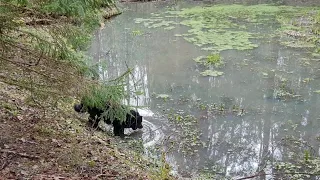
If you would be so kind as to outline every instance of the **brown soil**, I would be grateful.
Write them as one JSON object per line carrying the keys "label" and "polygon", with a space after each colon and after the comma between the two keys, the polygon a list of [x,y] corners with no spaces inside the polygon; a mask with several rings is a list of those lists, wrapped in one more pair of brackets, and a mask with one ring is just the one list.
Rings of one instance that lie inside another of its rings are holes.
{"label": "brown soil", "polygon": [[117,148],[116,139],[100,132],[89,130],[83,127],[83,122],[79,121],[80,117],[72,111],[72,103],[59,102],[59,104],[56,108],[44,109],[28,104],[28,92],[0,82],[0,179],[150,179],[145,162],[141,157],[128,151]]}

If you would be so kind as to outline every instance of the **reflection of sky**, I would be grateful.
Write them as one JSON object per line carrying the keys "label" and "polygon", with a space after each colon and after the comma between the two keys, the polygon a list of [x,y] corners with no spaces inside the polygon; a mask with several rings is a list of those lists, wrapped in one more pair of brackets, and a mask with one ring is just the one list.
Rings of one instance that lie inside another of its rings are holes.
{"label": "reflection of sky", "polygon": [[[148,77],[144,72],[148,71],[147,70],[146,67],[142,66],[135,66],[133,70],[133,77],[131,76],[130,75],[129,88],[132,92],[133,89],[135,95],[130,100],[129,104],[133,106],[148,106],[149,102],[148,101],[150,98],[150,94],[148,90],[148,88],[143,88],[145,87],[143,86],[148,84]],[[134,78],[134,80],[131,79]],[[141,96],[140,94],[141,91]]]}
{"label": "reflection of sky", "polygon": [[[178,171],[187,170],[191,171],[215,165],[222,167],[222,171],[232,176],[241,176],[249,172],[255,172],[259,165],[265,164],[267,159],[273,160],[284,160],[286,152],[279,142],[285,135],[293,135],[302,139],[310,140],[313,146],[319,143],[313,139],[319,132],[319,114],[318,110],[320,106],[317,95],[313,91],[318,90],[319,79],[315,79],[309,83],[302,83],[303,79],[314,76],[316,65],[306,66],[301,66],[302,59],[307,53],[279,46],[277,39],[270,42],[259,42],[260,47],[248,52],[234,51],[226,51],[221,53],[227,66],[222,69],[226,75],[216,78],[201,77],[199,73],[205,69],[199,66],[191,59],[209,53],[200,50],[180,37],[175,37],[174,34],[180,34],[186,31],[186,27],[180,26],[170,32],[162,29],[148,29],[139,24],[134,24],[133,18],[138,17],[148,18],[150,12],[158,12],[158,8],[147,3],[143,5],[135,5],[135,10],[125,12],[110,22],[106,24],[106,28],[97,32],[91,50],[95,61],[107,62],[107,71],[100,67],[102,78],[111,79],[120,75],[126,71],[127,66],[135,68],[132,72],[134,79],[130,75],[129,86],[130,91],[139,91],[143,93],[137,96],[139,106],[147,106],[142,111],[143,115],[160,114],[166,109],[174,108],[178,110],[182,109],[200,116],[201,112],[191,108],[190,104],[199,99],[203,102],[220,104],[222,97],[230,97],[234,99],[232,103],[244,108],[247,114],[241,117],[230,114],[223,116],[207,113],[208,118],[199,120],[199,128],[203,134],[202,139],[207,144],[207,148],[199,148],[195,156],[185,156],[180,152],[176,151],[168,154],[168,161],[176,165]],[[289,101],[285,102],[274,99],[275,88],[277,91],[283,83],[283,79],[287,80],[289,88],[302,95],[305,101]],[[151,122],[145,132],[151,131],[167,121],[162,118],[152,118],[147,121]],[[153,93],[170,95],[173,100],[166,102],[150,97]],[[157,141],[151,138],[160,138],[166,135],[148,135],[144,132],[144,139],[149,141],[148,146],[154,145]],[[182,96],[191,99],[187,105],[176,105],[177,100]],[[140,36],[133,36],[131,32],[137,29],[146,34]],[[129,102],[132,106],[137,104],[135,98],[130,98]],[[170,127],[166,126],[163,132],[170,132]],[[292,124],[297,125],[294,130]],[[316,148],[317,153],[320,148]]]}

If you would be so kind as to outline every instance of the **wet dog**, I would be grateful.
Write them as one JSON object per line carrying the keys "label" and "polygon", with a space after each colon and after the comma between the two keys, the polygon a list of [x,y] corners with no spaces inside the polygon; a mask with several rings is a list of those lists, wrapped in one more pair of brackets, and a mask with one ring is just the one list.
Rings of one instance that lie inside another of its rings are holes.
{"label": "wet dog", "polygon": [[142,121],[142,117],[138,112],[134,110],[130,110],[130,112],[126,114],[126,119],[125,121],[121,121],[117,119],[116,119],[112,121],[108,118],[105,118],[101,116],[104,112],[104,111],[108,110],[109,106],[107,106],[105,110],[100,109],[95,107],[90,107],[86,108],[85,109],[83,104],[75,104],[73,109],[77,112],[82,113],[88,112],[89,114],[89,118],[88,122],[89,126],[93,127],[94,128],[98,128],[98,124],[101,119],[106,123],[110,125],[111,124],[114,126],[113,131],[115,136],[119,136],[123,137],[124,135],[124,128],[131,128],[134,130],[143,128]]}

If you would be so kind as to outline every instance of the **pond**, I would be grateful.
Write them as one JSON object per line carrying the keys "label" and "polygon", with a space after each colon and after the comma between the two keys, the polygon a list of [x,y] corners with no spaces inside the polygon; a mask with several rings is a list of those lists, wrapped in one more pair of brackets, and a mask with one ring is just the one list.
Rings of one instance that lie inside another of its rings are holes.
{"label": "pond", "polygon": [[[280,162],[291,162],[295,157],[318,156],[320,151],[318,138],[320,134],[320,93],[320,77],[319,66],[320,56],[314,53],[314,45],[302,40],[309,35],[311,20],[307,14],[318,13],[319,9],[261,5],[229,5],[211,4],[207,2],[171,1],[167,2],[132,3],[123,4],[123,13],[107,22],[104,27],[96,32],[90,51],[94,62],[107,63],[107,69],[100,68],[101,79],[112,79],[124,73],[128,67],[133,69],[128,85],[134,97],[128,100],[131,105],[141,106],[141,112],[144,116],[144,129],[140,132],[132,133],[131,137],[142,138],[145,146],[150,149],[156,148],[166,152],[167,160],[175,172],[184,177],[194,177],[197,173],[213,178],[221,179],[231,177],[238,178],[251,175],[259,172],[272,173]],[[307,27],[298,30],[291,26]],[[316,5],[317,1],[310,1]]]}

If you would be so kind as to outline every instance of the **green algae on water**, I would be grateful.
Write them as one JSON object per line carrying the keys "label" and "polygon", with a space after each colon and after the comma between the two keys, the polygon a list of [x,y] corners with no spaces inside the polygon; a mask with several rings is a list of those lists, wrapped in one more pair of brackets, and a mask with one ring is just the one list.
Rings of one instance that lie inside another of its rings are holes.
{"label": "green algae on water", "polygon": [[[234,4],[235,5],[216,5],[203,7],[199,6],[190,8],[186,8],[176,11],[170,11],[160,14],[154,14],[148,19],[136,18],[134,22],[139,23],[143,22],[146,27],[151,28],[165,27],[165,30],[170,30],[177,26],[185,26],[190,28],[186,34],[178,34],[174,36],[182,36],[187,41],[201,48],[202,50],[218,52],[226,50],[249,50],[258,47],[258,44],[253,43],[251,39],[257,38],[262,35],[256,32],[251,32],[247,29],[253,25],[261,25],[261,24],[278,22],[281,26],[281,31],[294,29],[294,25],[288,24],[289,20],[306,12],[309,8],[299,8],[290,6],[258,5],[247,6]],[[171,20],[175,17],[175,21]],[[304,43],[302,47],[306,47]]]}

